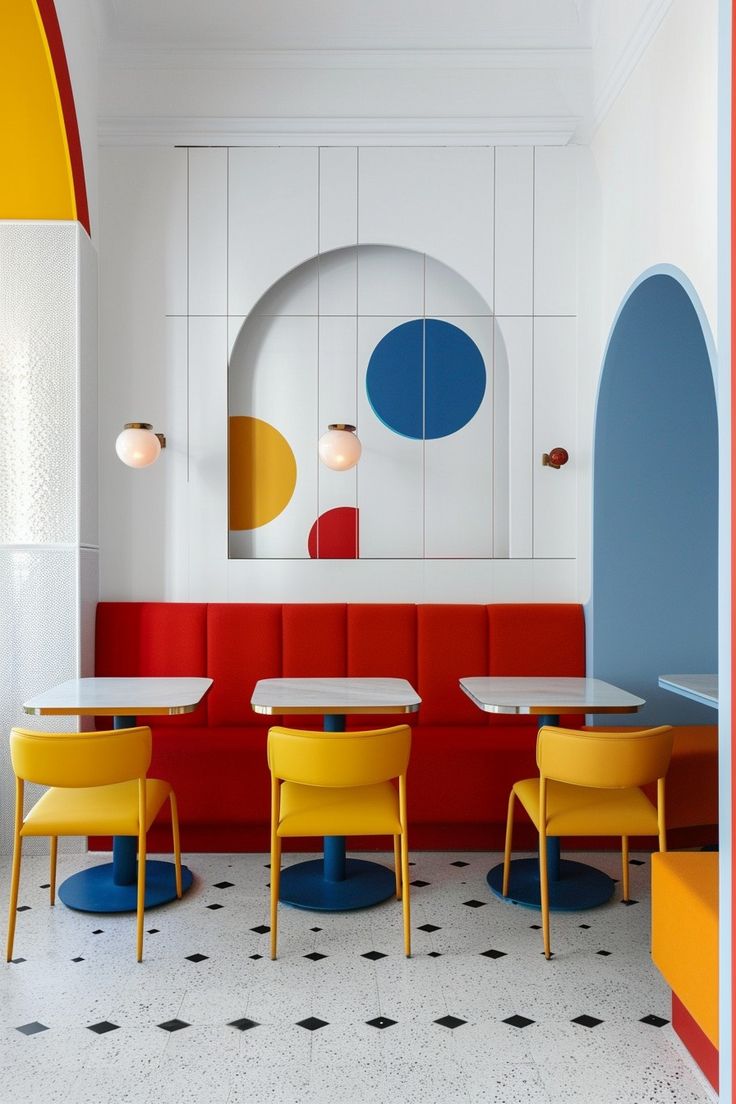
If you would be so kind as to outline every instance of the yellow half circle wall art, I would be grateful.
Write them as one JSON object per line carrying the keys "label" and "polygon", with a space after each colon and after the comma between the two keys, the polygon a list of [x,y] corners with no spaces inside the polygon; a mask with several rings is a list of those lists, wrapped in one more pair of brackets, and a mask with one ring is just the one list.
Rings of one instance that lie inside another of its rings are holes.
{"label": "yellow half circle wall art", "polygon": [[266,525],[283,512],[291,499],[296,485],[297,467],[295,456],[286,438],[269,422],[250,416],[230,416],[229,424],[229,530],[251,530]]}

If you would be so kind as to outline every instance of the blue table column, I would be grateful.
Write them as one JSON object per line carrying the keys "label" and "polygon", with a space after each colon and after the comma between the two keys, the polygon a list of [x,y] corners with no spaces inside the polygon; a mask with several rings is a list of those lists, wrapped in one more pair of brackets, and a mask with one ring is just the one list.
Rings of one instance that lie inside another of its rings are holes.
{"label": "blue table column", "polygon": [[[596,907],[607,902],[613,894],[615,883],[607,874],[589,865],[574,861],[560,859],[560,837],[547,837],[547,856],[550,911],[576,911]],[[487,873],[487,881],[492,892],[503,900],[526,908],[541,909],[539,858],[512,860],[510,866],[509,894],[507,898],[502,894],[503,878],[503,862],[492,869]],[[559,715],[539,715],[538,728],[546,726],[559,726]]]}
{"label": "blue table column", "polygon": [[[393,896],[396,890],[394,871],[377,863],[365,860],[346,858],[345,836],[331,836],[323,838],[323,858],[296,864],[281,870],[279,901],[294,907],[318,911],[344,911],[373,906]],[[345,731],[345,714],[332,714],[323,716],[324,730],[332,732]]]}
{"label": "blue table column", "polygon": [[[95,866],[72,875],[59,886],[58,895],[65,905],[76,910],[99,913],[113,913],[137,911],[137,837],[120,836],[113,838],[113,862]],[[145,905],[146,909],[177,899],[174,864],[168,861],[146,860]],[[113,724],[114,729],[122,729],[136,726],[136,718],[132,716],[114,716]],[[182,865],[182,892],[186,892],[192,885],[193,877],[188,867]]]}

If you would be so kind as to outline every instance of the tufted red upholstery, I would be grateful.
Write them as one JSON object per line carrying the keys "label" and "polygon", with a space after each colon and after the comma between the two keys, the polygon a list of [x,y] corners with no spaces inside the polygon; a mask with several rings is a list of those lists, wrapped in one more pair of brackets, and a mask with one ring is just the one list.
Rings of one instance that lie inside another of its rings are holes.
{"label": "tufted red upholstery", "polygon": [[[413,848],[494,848],[501,843],[510,783],[534,773],[536,724],[533,718],[491,717],[477,710],[457,685],[459,677],[488,674],[584,675],[584,611],[573,605],[329,604],[202,604],[102,602],[97,611],[97,673],[101,675],[207,675],[215,680],[205,702],[193,715],[152,719],[154,749],[151,773],[172,781],[178,796],[185,850],[267,850],[270,791],[265,749],[268,726],[281,719],[253,714],[249,703],[255,681],[266,677],[363,676],[406,677],[424,700],[415,718],[410,775],[409,809]],[[164,822],[151,830],[150,851],[169,848],[168,828]],[[400,718],[384,715],[349,719],[351,727],[384,726]],[[288,724],[319,727],[319,717],[288,717]],[[520,821],[519,847],[533,844],[526,822]]]}

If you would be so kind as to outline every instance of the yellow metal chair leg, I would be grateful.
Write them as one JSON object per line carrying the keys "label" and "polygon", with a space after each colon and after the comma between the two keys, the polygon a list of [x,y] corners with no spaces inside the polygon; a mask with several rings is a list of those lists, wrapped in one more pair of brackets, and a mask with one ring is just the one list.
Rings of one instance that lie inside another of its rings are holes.
{"label": "yellow metal chair leg", "polygon": [[396,835],[393,837],[394,841],[395,880],[396,878],[396,897],[399,901],[402,896],[401,865],[400,837]]}
{"label": "yellow metal chair leg", "polygon": [[277,959],[278,909],[280,886],[281,840],[276,836],[272,838],[271,855],[271,877],[270,900],[270,955],[272,960]]}
{"label": "yellow metal chair leg", "polygon": [[510,873],[510,863],[512,847],[513,821],[515,794],[512,788],[509,798],[506,829],[502,893],[504,897],[508,897]]}
{"label": "yellow metal chair leg", "polygon": [[622,875],[623,901],[627,902],[630,898],[629,893],[629,841],[627,836],[622,836]]}
{"label": "yellow metal chair leg", "polygon": [[547,866],[547,839],[545,833],[540,833],[539,855],[540,875],[540,891],[543,928],[543,937],[544,953],[547,960],[551,958],[549,901],[548,871]]}
{"label": "yellow metal chair leg", "polygon": [[172,789],[169,796],[170,800],[173,844],[174,852],[176,888],[177,898],[182,898],[181,848],[180,845],[180,835],[177,800]]}
{"label": "yellow metal chair leg", "polygon": [[402,898],[404,939],[405,953],[406,957],[411,957],[411,923],[409,877],[408,840],[405,831],[401,837],[401,853],[402,885],[403,891]]}
{"label": "yellow metal chair leg", "polygon": [[137,883],[137,961],[141,963],[143,955],[143,942],[145,895],[146,851],[146,784],[145,779],[139,779],[139,829]]}
{"label": "yellow metal chair leg", "polygon": [[49,889],[50,905],[54,907],[55,901],[57,861],[58,837],[52,836],[50,839],[50,856]]}
{"label": "yellow metal chair leg", "polygon": [[6,959],[9,963],[13,956],[14,939],[16,922],[20,878],[22,851],[22,839],[18,833],[15,838],[12,867],[10,898],[9,907]]}

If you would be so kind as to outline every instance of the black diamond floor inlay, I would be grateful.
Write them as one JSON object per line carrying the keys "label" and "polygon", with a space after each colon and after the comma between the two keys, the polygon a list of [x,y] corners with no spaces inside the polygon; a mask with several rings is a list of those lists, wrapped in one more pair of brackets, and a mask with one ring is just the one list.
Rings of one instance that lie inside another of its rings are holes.
{"label": "black diamond floor inlay", "polygon": [[89,1030],[97,1034],[104,1034],[119,1029],[120,1025],[115,1024],[109,1021],[102,1021],[102,1022],[88,1026]]}
{"label": "black diamond floor inlay", "polygon": [[373,949],[372,951],[364,953],[360,956],[367,959],[375,961],[387,957],[385,953],[379,952]]}
{"label": "black diamond floor inlay", "polygon": [[209,956],[200,953],[196,953],[189,956],[185,956],[187,960],[194,963],[198,963],[207,960]]}
{"label": "black diamond floor inlay", "polygon": [[231,1021],[228,1025],[236,1028],[241,1031],[246,1031],[259,1026],[259,1023],[251,1019],[245,1017]]}
{"label": "black diamond floor inlay", "polygon": [[507,953],[500,951],[496,949],[490,949],[484,952],[481,952],[481,956],[486,957],[493,959],[498,959],[502,957],[505,957]]}
{"label": "black diamond floor inlay", "polygon": [[464,1020],[451,1015],[447,1015],[434,1021],[437,1024],[450,1029],[454,1029],[468,1022]]}
{"label": "black diamond floor inlay", "polygon": [[541,925],[535,924],[531,924],[533,925],[529,925],[530,929],[533,930],[541,930]]}
{"label": "black diamond floor inlay", "polygon": [[471,899],[462,903],[467,907],[476,908],[483,907],[488,903],[475,899]]}
{"label": "black diamond floor inlay", "polygon": [[44,889],[48,889],[50,888],[50,884],[48,883],[47,883],[40,885],[40,887],[38,888]]}
{"label": "black diamond floor inlay", "polygon": [[583,924],[585,923],[578,925],[581,929],[587,930],[591,929],[589,924]]}
{"label": "black diamond floor inlay", "polygon": [[74,963],[77,963],[85,961],[85,960],[82,956],[78,956],[70,960]]}
{"label": "black diamond floor inlay", "polygon": [[428,882],[423,880],[415,880],[411,882],[410,881],[410,885],[414,887],[425,887],[432,884]]}
{"label": "black diamond floor inlay", "polygon": [[571,1022],[587,1028],[593,1028],[599,1025],[603,1022],[601,1019],[584,1014],[572,1019]]}
{"label": "black diamond floor inlay", "polygon": [[641,1018],[639,1022],[652,1026],[660,1028],[668,1024],[670,1021],[662,1018],[653,1014],[650,1014]]}
{"label": "black diamond floor inlay", "polygon": [[597,955],[607,957],[611,955],[611,952],[610,952],[606,950],[600,950],[596,952]]}
{"label": "black diamond floor inlay", "polygon": [[460,868],[468,866],[470,864],[467,862],[457,860],[459,861],[454,861],[450,863],[450,865],[456,867]]}
{"label": "black diamond floor inlay", "polygon": [[218,903],[214,903],[205,907],[210,910],[219,910],[225,907],[222,904]]}
{"label": "black diamond floor inlay", "polygon": [[20,913],[23,912],[31,910],[31,906],[25,905],[20,905],[22,906],[18,906],[16,911]]}
{"label": "black diamond floor inlay", "polygon": [[259,954],[253,954],[248,957],[252,960],[259,960],[263,958],[263,956]]}
{"label": "black diamond floor inlay", "polygon": [[428,957],[438,958],[443,956],[440,952],[432,951],[433,952],[428,952]]}
{"label": "black diamond floor inlay", "polygon": [[323,930],[321,927],[313,927],[309,930],[315,933],[319,932]]}
{"label": "black diamond floor inlay", "polygon": [[431,933],[442,929],[438,926],[428,923],[418,927],[418,930]]}
{"label": "black diamond floor inlay", "polygon": [[297,1022],[297,1026],[302,1027],[310,1031],[314,1031],[322,1028],[328,1026],[328,1022],[315,1017],[309,1017],[301,1021]]}
{"label": "black diamond floor inlay", "polygon": [[36,1034],[43,1031],[50,1030],[47,1026],[37,1021],[36,1021],[16,1027],[16,1030],[23,1034],[28,1036]]}
{"label": "black diamond floor inlay", "polygon": [[513,1027],[521,1029],[531,1025],[536,1022],[518,1014],[515,1014],[503,1020],[503,1022]]}
{"label": "black diamond floor inlay", "polygon": [[11,965],[12,964],[20,964],[26,961],[27,960],[23,957],[18,957],[10,960]]}
{"label": "black diamond floor inlay", "polygon": [[312,961],[317,962],[329,956],[327,956],[318,952],[312,952],[302,956]]}
{"label": "black diamond floor inlay", "polygon": [[398,1022],[386,1017],[379,1016],[371,1020],[366,1021],[367,1025],[380,1029],[384,1029],[396,1024]]}
{"label": "black diamond floor inlay", "polygon": [[160,930],[156,928],[152,928],[147,930],[147,934],[151,935],[159,933]]}
{"label": "black diamond floor inlay", "polygon": [[645,865],[645,861],[637,859],[630,859],[629,861],[630,865],[638,866],[642,866]]}
{"label": "black diamond floor inlay", "polygon": [[627,900],[623,900],[621,903],[626,906],[631,906],[636,904],[639,903],[638,900],[633,899],[629,899]]}
{"label": "black diamond floor inlay", "polygon": [[176,1018],[157,1025],[157,1026],[162,1029],[169,1032],[174,1032],[192,1026],[188,1023]]}
{"label": "black diamond floor inlay", "polygon": [[94,935],[104,934],[104,929],[96,929],[92,931],[93,936]]}
{"label": "black diamond floor inlay", "polygon": [[250,929],[250,930],[257,934],[265,934],[270,932],[270,927],[265,925],[259,925]]}
{"label": "black diamond floor inlay", "polygon": [[222,889],[230,888],[234,886],[234,883],[227,881],[220,881],[222,882],[215,883],[213,887],[215,888]]}

